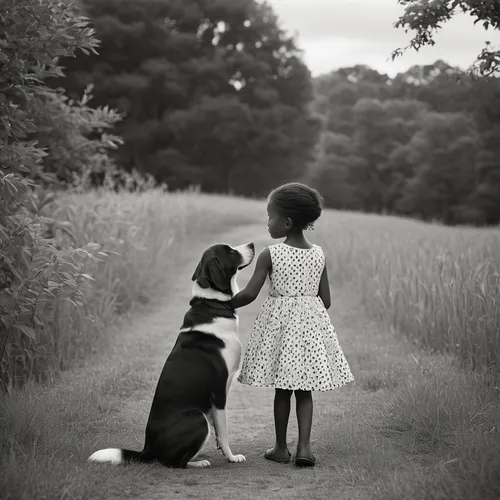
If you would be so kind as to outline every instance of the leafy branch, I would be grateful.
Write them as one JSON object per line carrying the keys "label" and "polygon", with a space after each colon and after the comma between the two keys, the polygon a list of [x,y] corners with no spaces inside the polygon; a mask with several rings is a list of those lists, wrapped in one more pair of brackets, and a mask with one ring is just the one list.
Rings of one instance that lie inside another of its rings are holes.
{"label": "leafy branch", "polygon": [[[405,6],[404,12],[393,26],[397,28],[404,28],[406,34],[412,30],[415,34],[408,45],[403,48],[398,48],[392,52],[392,60],[400,56],[409,49],[419,51],[422,47],[435,45],[434,36],[442,27],[445,23],[450,21],[456,13],[460,11],[475,18],[474,24],[482,23],[485,30],[491,28],[495,30],[500,29],[500,2],[496,0],[398,0],[399,4]],[[472,76],[476,75],[487,77],[495,75],[500,70],[500,50],[493,47],[488,40],[483,49],[467,72]]]}

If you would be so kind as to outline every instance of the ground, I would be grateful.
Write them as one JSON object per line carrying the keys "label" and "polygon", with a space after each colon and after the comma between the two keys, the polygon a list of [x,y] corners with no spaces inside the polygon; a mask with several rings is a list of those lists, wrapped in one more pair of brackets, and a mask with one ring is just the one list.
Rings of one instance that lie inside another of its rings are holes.
{"label": "ground", "polygon": [[[191,294],[193,270],[201,251],[197,248],[184,258],[184,263],[168,286],[168,291],[155,307],[134,317],[116,333],[112,352],[104,351],[83,368],[65,373],[57,385],[41,395],[50,411],[57,410],[65,419],[69,440],[76,425],[78,438],[74,454],[64,461],[68,476],[72,477],[67,498],[125,498],[146,499],[193,498],[244,499],[267,498],[350,499],[369,499],[379,480],[430,460],[423,451],[404,441],[404,433],[387,427],[382,417],[383,408],[399,378],[414,368],[417,349],[392,333],[384,330],[364,313],[354,291],[339,289],[331,282],[332,306],[329,312],[356,380],[347,386],[330,392],[314,394],[314,421],[311,445],[318,461],[315,468],[301,469],[291,464],[276,464],[263,459],[263,452],[273,444],[274,435],[272,405],[274,390],[248,387],[235,381],[228,397],[228,417],[230,444],[233,452],[246,455],[246,463],[230,464],[216,448],[213,437],[202,457],[211,460],[212,467],[200,470],[170,470],[157,465],[114,466],[106,464],[90,464],[85,461],[94,450],[109,447],[142,449],[145,425],[156,383],[164,362],[174,342]],[[271,241],[262,226],[248,225],[217,237],[217,241],[237,245],[254,240],[258,252]],[[254,319],[266,293],[265,287],[256,302],[240,310],[240,335],[243,346],[247,344]],[[289,435],[289,450],[295,451],[297,432],[295,413],[292,407]],[[239,284],[242,288],[250,277],[254,265],[241,272]],[[199,240],[200,249],[208,242]]]}

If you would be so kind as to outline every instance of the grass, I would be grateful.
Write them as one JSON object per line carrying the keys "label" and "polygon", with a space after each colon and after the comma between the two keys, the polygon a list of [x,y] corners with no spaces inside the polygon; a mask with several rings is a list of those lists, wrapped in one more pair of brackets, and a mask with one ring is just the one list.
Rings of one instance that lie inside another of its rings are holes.
{"label": "grass", "polygon": [[[343,486],[348,499],[362,486],[372,499],[489,500],[499,497],[500,458],[500,393],[495,375],[500,357],[500,293],[498,282],[500,263],[500,235],[493,230],[456,229],[431,226],[408,220],[326,211],[312,236],[327,252],[334,306],[356,309],[339,331],[351,330],[346,352],[356,377],[355,387],[341,393],[346,409],[331,408],[319,415],[317,455],[334,457],[331,481],[313,471],[324,488]],[[145,485],[153,491],[165,483],[165,494],[180,495],[194,486],[216,487],[229,479],[224,468],[210,470],[210,485],[202,473],[165,472],[162,468],[136,466],[132,468],[90,467],[81,459],[105,443],[139,448],[141,436],[131,436],[131,428],[143,428],[144,413],[156,381],[157,367],[151,367],[152,351],[172,319],[146,316],[139,331],[125,331],[129,312],[172,298],[169,287],[183,265],[193,260],[204,246],[232,226],[265,221],[265,206],[260,202],[187,193],[167,195],[154,191],[142,194],[88,193],[57,201],[57,218],[69,221],[78,245],[93,240],[118,253],[98,264],[89,262],[89,273],[93,275],[85,314],[61,318],[60,337],[62,368],[72,367],[56,385],[39,386],[31,384],[0,399],[0,491],[5,499],[58,498],[103,498],[103,484],[108,497],[138,497]],[[230,477],[241,482],[241,494],[247,494],[244,469]],[[267,484],[276,477],[263,469],[259,478]],[[424,348],[421,355],[410,357],[418,345]],[[95,315],[95,322],[86,321],[89,311]],[[332,310],[334,325],[341,312]],[[60,244],[65,244],[67,236],[58,235]],[[367,313],[356,310],[358,300]],[[118,409],[127,404],[126,416]],[[92,362],[83,367],[90,353]]]}
{"label": "grass", "polygon": [[37,314],[44,319],[44,328],[37,328],[35,340],[31,340],[20,332],[17,337],[12,335],[9,341],[3,379],[9,380],[8,385],[22,385],[27,379],[48,380],[61,371],[81,363],[88,355],[105,347],[107,330],[118,318],[163,294],[170,273],[175,272],[176,266],[186,247],[194,244],[194,235],[202,236],[230,227],[252,221],[255,203],[249,201],[236,204],[228,198],[216,197],[189,192],[165,194],[158,188],[142,193],[116,192],[107,190],[93,191],[81,194],[61,194],[48,210],[48,214],[65,227],[55,230],[55,245],[59,248],[80,248],[89,243],[96,244],[109,256],[100,256],[99,260],[86,258],[82,271],[91,277],[78,283],[82,296],[77,306],[48,293],[37,305]]}
{"label": "grass", "polygon": [[378,317],[387,327],[404,334],[424,348],[437,352],[446,352],[457,356],[465,366],[483,370],[500,370],[500,232],[496,230],[446,228],[398,218],[352,214],[339,214],[323,218],[320,225],[325,247],[332,259],[332,270],[336,283],[353,285],[360,295],[367,310]]}
{"label": "grass", "polygon": [[500,430],[498,426],[500,419],[500,403],[498,388],[485,384],[482,375],[460,371],[452,364],[443,360],[435,361],[423,364],[412,378],[405,380],[384,405],[385,417],[394,439],[399,440],[404,436],[410,451],[420,450],[432,457],[432,466],[422,464],[410,473],[394,474],[377,484],[375,499],[423,499],[492,500],[500,497]]}
{"label": "grass", "polygon": [[389,365],[358,381],[368,391],[385,390],[378,413],[392,440],[410,456],[420,454],[429,455],[429,461],[403,473],[397,467],[392,476],[380,479],[375,498],[392,500],[419,499],[491,499],[500,497],[500,386],[500,233],[495,230],[434,226],[397,218],[338,213],[324,218],[318,226],[319,238],[329,256],[332,286],[342,285],[355,291],[366,311],[392,332],[401,334],[424,349],[422,358],[415,357],[415,371],[400,371],[397,365]]}
{"label": "grass", "polygon": [[[109,413],[109,404],[91,381],[85,380],[82,384],[72,385],[71,390],[61,391],[60,386],[53,390],[49,388],[36,388],[29,382],[21,391],[17,391],[1,402],[0,411],[3,420],[0,435],[0,448],[2,455],[0,462],[0,481],[3,499],[36,499],[69,498],[74,499],[99,498],[99,486],[107,482],[116,485],[127,484],[127,469],[116,469],[111,475],[109,468],[94,469],[90,480],[86,464],[81,462],[81,457],[99,426],[103,425],[103,420],[107,418],[111,427],[113,416]],[[103,412],[102,418],[96,419],[96,408]]]}

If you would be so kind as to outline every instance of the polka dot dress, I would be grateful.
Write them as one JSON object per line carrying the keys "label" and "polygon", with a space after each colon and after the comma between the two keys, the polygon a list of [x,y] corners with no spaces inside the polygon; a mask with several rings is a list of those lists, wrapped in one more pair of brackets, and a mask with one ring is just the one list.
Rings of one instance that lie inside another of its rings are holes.
{"label": "polka dot dress", "polygon": [[261,387],[270,387],[293,390],[328,391],[342,386],[354,380],[347,361],[339,344],[336,333],[321,299],[317,296],[320,281],[325,263],[325,257],[321,247],[315,245],[309,249],[300,249],[282,243],[269,247],[272,261],[272,269],[269,292],[255,321],[253,329],[245,354],[238,380],[244,384]]}

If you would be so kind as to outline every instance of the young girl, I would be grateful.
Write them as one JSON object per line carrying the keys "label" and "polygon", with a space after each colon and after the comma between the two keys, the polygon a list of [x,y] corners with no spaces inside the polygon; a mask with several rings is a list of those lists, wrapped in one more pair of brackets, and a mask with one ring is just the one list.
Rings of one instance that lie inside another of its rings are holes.
{"label": "young girl", "polygon": [[282,463],[289,463],[291,458],[286,439],[292,392],[295,394],[299,436],[295,459],[296,466],[314,466],[316,462],[310,446],[313,406],[311,391],[327,391],[344,385],[354,380],[327,312],[330,305],[330,293],[324,254],[320,246],[311,243],[304,237],[304,230],[310,229],[321,214],[323,200],[317,191],[301,183],[288,183],[272,191],[268,199],[268,231],[273,239],[286,238],[283,242],[265,248],[258,257],[254,273],[247,286],[231,300],[235,308],[243,307],[256,299],[268,275],[270,279],[269,293],[256,319],[238,380],[242,383],[254,386],[275,388],[274,411],[276,442],[274,448],[267,450],[264,455],[266,459]]}

